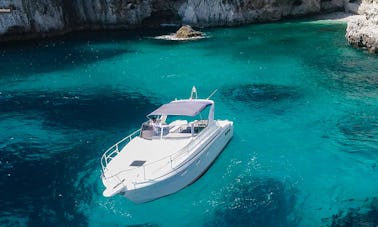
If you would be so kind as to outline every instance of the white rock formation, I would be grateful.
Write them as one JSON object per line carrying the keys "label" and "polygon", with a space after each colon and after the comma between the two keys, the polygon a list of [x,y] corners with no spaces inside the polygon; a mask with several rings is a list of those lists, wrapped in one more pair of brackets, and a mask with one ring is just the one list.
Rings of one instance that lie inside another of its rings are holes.
{"label": "white rock formation", "polygon": [[178,12],[182,19],[183,23],[199,26],[237,25],[254,22],[273,21],[281,19],[284,17],[292,16],[292,17],[318,13],[322,11],[332,11],[339,10],[344,8],[344,0],[334,0],[326,1],[324,5],[320,0],[248,0],[221,0],[217,1],[201,0],[186,0],[179,8]]}
{"label": "white rock formation", "polygon": [[358,11],[364,14],[364,17],[360,17],[355,20],[348,22],[347,32],[346,33],[346,37],[349,43],[354,46],[360,48],[366,48],[369,52],[374,53],[378,53],[378,2],[374,2],[370,3],[365,2],[359,7]]}

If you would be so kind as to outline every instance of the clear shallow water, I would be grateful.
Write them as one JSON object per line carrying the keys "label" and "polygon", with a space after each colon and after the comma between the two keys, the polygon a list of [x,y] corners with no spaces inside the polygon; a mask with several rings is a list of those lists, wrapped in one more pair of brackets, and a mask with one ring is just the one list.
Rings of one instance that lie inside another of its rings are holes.
{"label": "clear shallow water", "polygon": [[[344,216],[350,211],[356,211],[355,216],[367,214],[377,222],[376,210],[370,207],[378,193],[378,58],[350,48],[344,38],[345,25],[320,22],[291,21],[282,23],[205,30],[211,38],[194,42],[174,42],[150,39],[154,32],[114,32],[76,33],[63,38],[0,47],[0,205],[0,225],[120,226],[140,224],[167,226],[326,226],[343,222],[335,218]],[[121,197],[102,198],[103,187],[100,178],[100,157],[104,150],[127,134],[138,128],[145,115],[161,104],[176,98],[188,97],[192,85],[196,85],[201,97],[206,97],[217,87],[218,93],[214,96],[217,118],[234,120],[235,137],[207,173],[194,184],[175,194],[146,204],[136,205]]]}

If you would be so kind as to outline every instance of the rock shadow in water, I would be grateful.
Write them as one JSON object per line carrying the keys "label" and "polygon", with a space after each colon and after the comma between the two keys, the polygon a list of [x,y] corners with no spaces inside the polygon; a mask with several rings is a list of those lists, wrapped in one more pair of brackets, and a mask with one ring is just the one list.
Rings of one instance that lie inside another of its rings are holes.
{"label": "rock shadow in water", "polygon": [[310,67],[315,68],[315,70],[319,71],[318,76],[309,78],[321,86],[330,90],[353,95],[355,97],[361,97],[366,98],[366,96],[377,97],[378,77],[376,73],[378,70],[377,57],[370,56],[368,57],[362,57],[356,54],[352,54],[346,51],[324,57],[322,56],[304,56],[304,62]]}
{"label": "rock shadow in water", "polygon": [[289,107],[293,105],[293,101],[295,101],[301,98],[302,94],[294,87],[282,85],[262,84],[246,84],[237,86],[222,88],[221,93],[224,99],[232,102],[234,101],[246,104],[250,107],[258,109],[266,109],[270,111],[279,113],[286,110]]}
{"label": "rock shadow in water", "polygon": [[221,205],[216,208],[213,219],[207,222],[205,226],[257,226],[273,227],[282,226],[296,226],[296,222],[290,217],[294,207],[296,198],[294,193],[287,189],[283,183],[271,178],[257,178],[242,176],[236,182],[229,186],[223,196]]}
{"label": "rock shadow in water", "polygon": [[[378,76],[372,73],[367,75],[366,69],[359,71],[354,68],[352,72],[341,72],[340,68],[334,68],[331,72],[322,74],[326,76],[317,78],[318,82],[320,84],[328,89],[348,94],[351,94],[356,97],[361,97],[366,98],[366,96],[371,97],[377,97],[378,85]],[[376,69],[371,69],[374,71],[378,71],[378,66]],[[333,73],[337,71],[339,73]],[[362,71],[363,73],[359,73]]]}
{"label": "rock shadow in water", "polygon": [[338,142],[344,147],[343,151],[344,150],[350,153],[355,153],[375,156],[378,155],[377,151],[378,149],[378,118],[377,116],[378,110],[374,109],[364,108],[366,109],[362,112],[348,115],[338,121],[336,127],[338,129],[337,133],[341,136],[336,137]]}
{"label": "rock shadow in water", "polygon": [[368,202],[366,206],[361,206],[363,207],[350,209],[344,211],[340,211],[339,213],[332,216],[332,221],[331,226],[334,227],[374,227],[378,226],[378,198],[375,197],[370,200],[368,200]]}
{"label": "rock shadow in water", "polygon": [[[87,226],[87,217],[79,211],[79,206],[84,203],[88,203],[93,195],[93,191],[87,187],[74,188],[77,173],[83,171],[82,168],[87,165],[80,162],[75,161],[75,154],[64,152],[57,154],[52,158],[31,161],[23,160],[22,157],[15,156],[8,150],[3,150],[0,160],[3,167],[6,162],[7,168],[0,168],[0,204],[2,204],[0,210],[0,216],[5,217],[0,223],[7,226],[22,226],[23,218],[18,221],[16,217],[21,217],[26,218],[27,226]],[[19,145],[18,148],[37,153],[50,152],[47,150],[34,150],[38,148],[31,148],[24,144],[24,146]],[[82,151],[83,147],[75,146],[78,152]],[[87,155],[91,154],[90,149],[85,151]],[[87,157],[82,159],[88,161]],[[7,220],[6,216],[11,217]]]}
{"label": "rock shadow in water", "polygon": [[[26,76],[38,73],[46,73],[79,67],[122,55],[137,52],[120,45],[113,47],[105,47],[99,46],[95,43],[88,42],[87,44],[74,43],[61,41],[46,41],[40,44],[34,44],[30,46],[22,46],[18,48],[4,48],[0,49],[0,60],[1,76]],[[108,44],[112,44],[109,40]]]}
{"label": "rock shadow in water", "polygon": [[[0,224],[7,225],[23,225],[22,220],[29,226],[87,226],[87,218],[79,208],[83,205],[89,204],[93,196],[100,194],[95,186],[100,180],[99,158],[106,146],[113,144],[116,139],[122,138],[129,129],[139,125],[145,115],[156,107],[149,99],[137,93],[128,93],[103,91],[100,95],[59,92],[30,92],[10,94],[1,94],[0,101],[0,114],[5,122],[8,118],[17,122],[17,117],[21,116],[22,131],[17,133],[14,139],[7,138],[14,135],[4,134],[5,143],[0,148],[0,218]],[[24,118],[33,120],[22,123]],[[15,217],[24,217],[21,220]],[[40,137],[48,137],[46,140]]]}

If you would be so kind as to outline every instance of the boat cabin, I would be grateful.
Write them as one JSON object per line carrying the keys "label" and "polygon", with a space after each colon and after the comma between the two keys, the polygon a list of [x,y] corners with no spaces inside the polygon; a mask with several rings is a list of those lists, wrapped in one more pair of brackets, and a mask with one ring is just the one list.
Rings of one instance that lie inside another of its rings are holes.
{"label": "boat cabin", "polygon": [[[214,121],[214,102],[210,100],[192,99],[184,100],[173,101],[160,107],[148,115],[149,120],[143,123],[141,129],[140,137],[150,140],[159,139],[174,139],[194,137]],[[202,119],[204,115],[206,118]]]}

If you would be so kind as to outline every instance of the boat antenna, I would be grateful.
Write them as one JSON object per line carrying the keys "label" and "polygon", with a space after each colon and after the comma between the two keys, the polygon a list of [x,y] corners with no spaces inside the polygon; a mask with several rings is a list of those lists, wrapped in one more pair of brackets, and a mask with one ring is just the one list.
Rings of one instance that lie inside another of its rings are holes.
{"label": "boat antenna", "polygon": [[197,99],[198,98],[197,91],[195,86],[193,86],[192,89],[190,99]]}
{"label": "boat antenna", "polygon": [[219,89],[215,89],[209,96],[207,99],[207,100],[211,98],[218,90]]}

